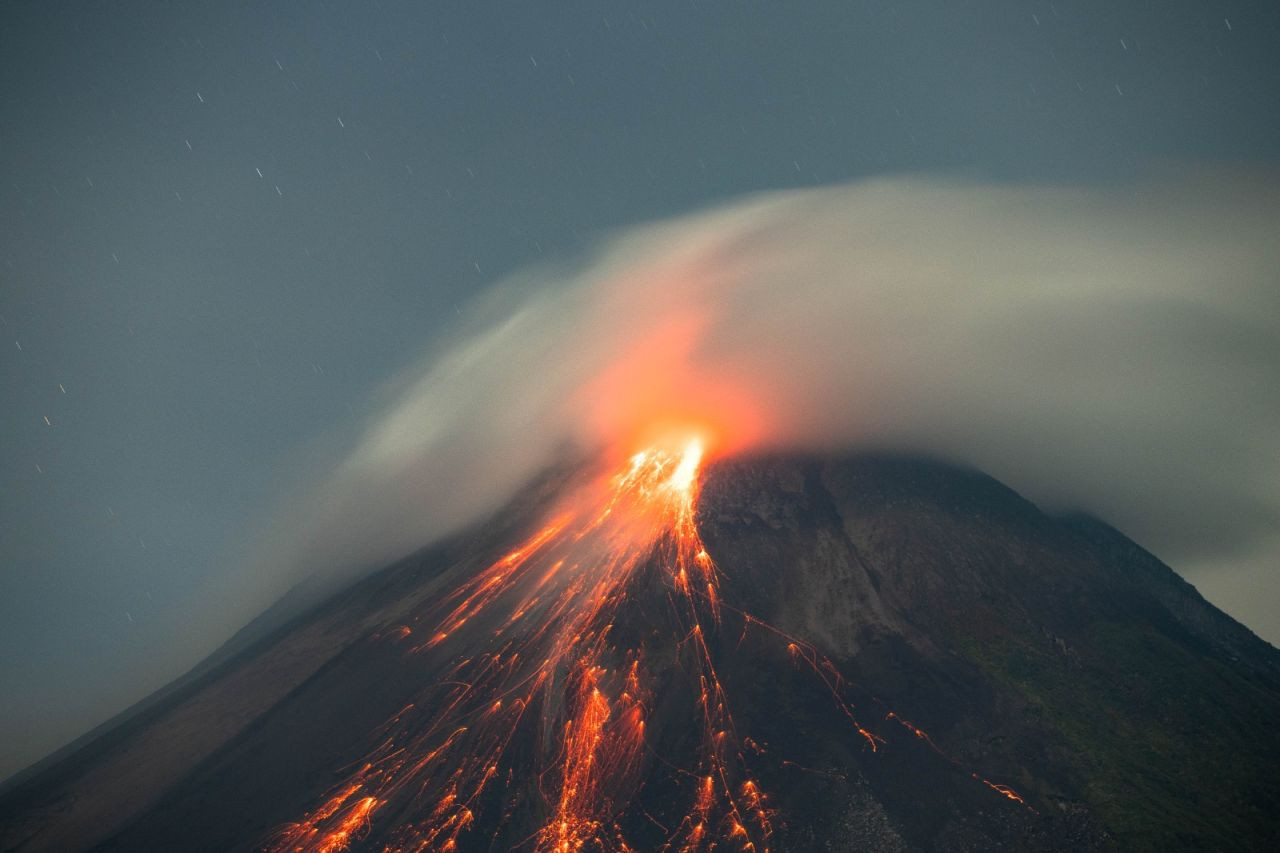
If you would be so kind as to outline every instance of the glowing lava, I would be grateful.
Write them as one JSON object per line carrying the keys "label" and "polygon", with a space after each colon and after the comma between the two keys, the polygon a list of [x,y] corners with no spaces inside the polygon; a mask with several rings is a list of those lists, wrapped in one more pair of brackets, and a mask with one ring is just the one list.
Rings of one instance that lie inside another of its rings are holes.
{"label": "glowing lava", "polygon": [[[679,769],[688,808],[667,827],[663,850],[702,851],[716,847],[767,852],[775,816],[746,756],[764,751],[739,733],[707,639],[721,621],[720,575],[695,525],[700,475],[708,441],[702,434],[685,430],[632,454],[616,473],[604,473],[568,493],[526,541],[465,580],[452,594],[423,608],[408,625],[391,628],[388,636],[439,662],[443,675],[383,725],[367,758],[304,817],[279,829],[267,846],[274,851],[335,851],[344,849],[384,818],[389,851],[454,850],[483,809],[499,809],[504,818],[519,808],[542,816],[540,828],[520,846],[540,851],[631,850],[620,823],[642,781],[647,754],[646,726],[658,674],[647,668],[644,644],[620,638],[614,624],[620,609],[644,585],[660,584],[679,665],[697,687],[694,714],[701,731],[694,766]],[[872,751],[882,740],[860,725],[843,698],[839,672],[810,646],[740,612],[745,628],[757,625],[783,639],[797,661],[813,670]],[[537,743],[534,779],[516,767],[527,767],[528,744]],[[1010,790],[975,777],[1006,797],[1017,798]]]}

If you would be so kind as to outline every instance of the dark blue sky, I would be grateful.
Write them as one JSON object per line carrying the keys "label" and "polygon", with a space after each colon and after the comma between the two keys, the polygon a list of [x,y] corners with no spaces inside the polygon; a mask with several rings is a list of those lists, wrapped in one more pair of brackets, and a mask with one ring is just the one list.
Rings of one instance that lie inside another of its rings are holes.
{"label": "dark blue sky", "polygon": [[609,229],[695,208],[754,190],[828,184],[867,176],[922,172],[1016,180],[1105,183],[1189,165],[1275,164],[1280,153],[1280,7],[1264,2],[713,3],[662,3],[6,3],[0,14],[0,703],[0,777],[36,758],[182,671],[260,609],[237,576],[253,534],[301,446],[349,427],[376,386],[453,326],[469,297],[517,266],[545,257],[571,257]]}

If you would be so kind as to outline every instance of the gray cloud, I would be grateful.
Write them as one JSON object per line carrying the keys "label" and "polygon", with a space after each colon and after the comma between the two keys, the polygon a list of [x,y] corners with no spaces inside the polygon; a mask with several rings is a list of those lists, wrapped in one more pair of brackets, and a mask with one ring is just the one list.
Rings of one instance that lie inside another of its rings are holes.
{"label": "gray cloud", "polygon": [[[606,447],[630,440],[653,418],[709,422],[727,450],[888,448],[931,453],[987,471],[1048,508],[1086,508],[1115,524],[1176,566],[1256,564],[1280,524],[1280,240],[1280,186],[1273,175],[1217,175],[1104,190],[913,179],[884,180],[820,190],[776,193],[614,235],[577,267],[532,269],[504,283],[471,310],[473,326],[384,389],[360,438],[335,468],[308,486],[260,552],[259,564],[322,572],[380,564],[494,508],[567,446]],[[1267,598],[1274,600],[1280,580],[1267,574]],[[1277,625],[1254,625],[1274,639]]]}

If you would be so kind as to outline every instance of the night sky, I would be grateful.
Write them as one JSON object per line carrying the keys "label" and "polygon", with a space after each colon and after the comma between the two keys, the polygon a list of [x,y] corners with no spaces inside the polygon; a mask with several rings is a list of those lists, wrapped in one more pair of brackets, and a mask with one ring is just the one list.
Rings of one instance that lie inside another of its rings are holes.
{"label": "night sky", "polygon": [[[0,777],[21,768],[184,671],[263,607],[241,595],[252,536],[305,448],[348,436],[374,389],[464,320],[470,299],[507,273],[536,260],[573,258],[609,230],[692,210],[757,190],[820,186],[872,176],[924,173],[1016,181],[1110,183],[1189,166],[1280,166],[1280,9],[1274,3],[1172,2],[947,2],[715,3],[683,2],[278,4],[7,3],[0,12],[0,666]],[[1212,597],[1216,578],[1192,578]],[[1234,613],[1274,642],[1278,634]]]}

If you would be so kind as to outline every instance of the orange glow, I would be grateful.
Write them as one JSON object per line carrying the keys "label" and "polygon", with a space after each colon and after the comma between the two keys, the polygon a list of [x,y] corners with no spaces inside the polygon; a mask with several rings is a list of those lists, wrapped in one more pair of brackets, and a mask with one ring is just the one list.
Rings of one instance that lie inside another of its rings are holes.
{"label": "orange glow", "polygon": [[1006,786],[992,782],[973,773],[975,779],[977,779],[988,787],[1014,802],[1025,805],[1024,799],[1012,789]]}
{"label": "orange glow", "polygon": [[336,793],[318,809],[296,824],[290,824],[279,832],[274,840],[272,849],[294,851],[298,853],[337,853],[347,848],[355,837],[369,829],[371,813],[381,804],[375,797],[367,796],[356,801],[335,819],[342,807],[361,787],[359,783],[351,783]]}
{"label": "orange glow", "polygon": [[[755,386],[716,370],[699,356],[713,317],[709,306],[683,306],[681,311],[668,313],[617,360],[604,366],[573,402],[573,410],[586,413],[580,425],[581,437],[588,446],[604,443],[618,450],[640,447],[670,446],[674,437],[686,433],[692,425],[701,435],[707,448],[718,454],[730,454],[761,445],[770,433]],[[637,305],[631,313],[644,311],[652,306]],[[649,293],[647,286],[637,292]]]}
{"label": "orange glow", "polygon": [[[266,846],[277,853],[336,853],[367,833],[383,805],[390,802],[387,851],[455,850],[495,787],[507,798],[526,797],[533,781],[542,825],[528,841],[541,853],[593,850],[632,851],[619,823],[642,779],[647,757],[645,727],[653,675],[645,666],[643,650],[614,642],[614,620],[645,574],[664,583],[679,661],[700,687],[693,711],[701,737],[695,766],[680,770],[691,782],[685,815],[673,823],[663,849],[693,853],[725,847],[768,853],[775,814],[749,765],[767,752],[738,731],[708,638],[719,633],[723,609],[738,615],[744,634],[754,627],[781,641],[796,664],[811,671],[836,702],[868,749],[875,752],[887,741],[857,720],[838,669],[807,643],[725,604],[719,590],[722,575],[699,535],[696,520],[702,465],[726,433],[667,420],[643,430],[651,441],[565,494],[529,539],[462,581],[450,595],[430,601],[416,617],[388,631],[393,638],[428,637],[407,652],[436,657],[441,676],[374,733],[374,744],[358,768],[303,819],[280,828]],[[552,733],[533,780],[521,780],[509,749],[533,709],[541,731]],[[898,722],[932,745],[924,733],[890,711],[885,719]],[[1016,793],[973,775],[993,790],[1020,803]]]}
{"label": "orange glow", "polygon": [[[630,693],[623,693],[614,706],[600,689],[600,680],[608,674],[600,666],[581,669],[575,712],[565,723],[562,775],[556,811],[539,835],[539,850],[575,851],[600,838],[613,804],[611,790],[621,778],[630,778],[638,768],[643,745],[643,723],[640,706]],[[628,676],[627,683],[634,686],[634,680]]]}

